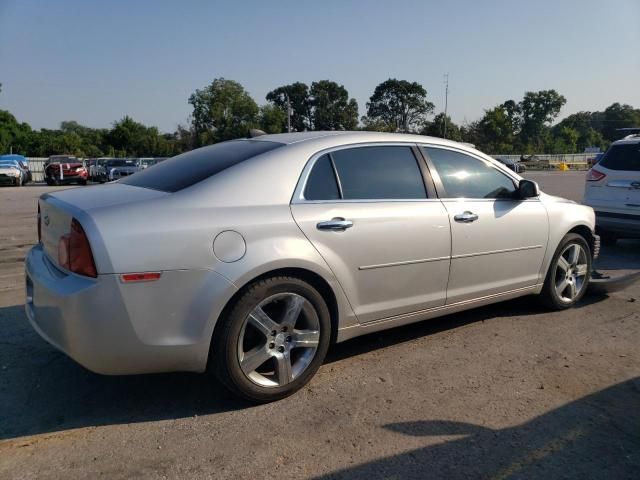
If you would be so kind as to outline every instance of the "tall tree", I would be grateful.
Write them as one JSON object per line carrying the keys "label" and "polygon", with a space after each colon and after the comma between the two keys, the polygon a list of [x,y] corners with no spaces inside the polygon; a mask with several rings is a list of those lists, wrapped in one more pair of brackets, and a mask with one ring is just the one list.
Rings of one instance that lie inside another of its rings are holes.
{"label": "tall tree", "polygon": [[358,119],[358,105],[354,98],[349,99],[349,95],[345,87],[329,80],[323,80],[312,83],[310,91],[311,103],[313,110],[312,116],[314,130],[353,130],[357,127]]}
{"label": "tall tree", "polygon": [[304,83],[300,82],[296,82],[292,84],[281,86],[269,92],[266,96],[266,100],[281,109],[285,114],[286,119],[287,105],[288,101],[291,109],[291,123],[292,131],[303,131],[312,129],[311,110],[312,109],[310,95],[308,86]]}
{"label": "tall tree", "polygon": [[445,130],[445,121],[446,123],[446,138],[455,141],[461,141],[463,140],[461,131],[459,126],[454,123],[449,116],[446,116],[443,112],[436,115],[432,121],[427,124],[425,128],[421,132],[420,134],[443,138]]}
{"label": "tall tree", "polygon": [[213,80],[211,84],[202,89],[198,89],[189,98],[189,102],[193,107],[192,122],[197,137],[195,142],[199,145],[203,145],[245,136],[249,129],[257,126],[259,109],[255,102],[241,84],[232,80],[218,78]]}
{"label": "tall tree", "polygon": [[551,123],[558,115],[562,107],[566,102],[566,98],[554,90],[543,90],[536,92],[526,92],[523,99],[519,104],[520,124],[520,139],[523,145],[529,150],[533,152],[543,150],[542,140]]}
{"label": "tall tree", "polygon": [[595,123],[600,125],[601,132],[606,140],[613,141],[620,139],[625,134],[616,130],[620,128],[640,128],[640,109],[636,109],[629,105],[625,104],[621,104],[616,102],[605,109],[602,113],[594,118]]}
{"label": "tall tree", "polygon": [[417,82],[409,82],[405,80],[388,79],[377,86],[367,105],[367,118],[362,118],[364,125],[382,121],[391,131],[406,132],[413,132],[421,130],[425,125],[429,114],[433,113],[434,105],[427,100],[427,90]]}
{"label": "tall tree", "polygon": [[607,142],[599,131],[594,128],[595,123],[593,119],[595,113],[582,111],[568,116],[552,128],[553,137],[558,137],[564,135],[562,129],[567,128],[575,130],[578,136],[575,144],[576,152],[582,152],[589,147],[597,147],[603,150],[607,147]]}
{"label": "tall tree", "polygon": [[259,116],[259,124],[261,129],[267,133],[271,134],[276,133],[281,133],[285,130],[286,119],[287,121],[286,113],[281,109],[274,105],[268,104],[260,107]]}

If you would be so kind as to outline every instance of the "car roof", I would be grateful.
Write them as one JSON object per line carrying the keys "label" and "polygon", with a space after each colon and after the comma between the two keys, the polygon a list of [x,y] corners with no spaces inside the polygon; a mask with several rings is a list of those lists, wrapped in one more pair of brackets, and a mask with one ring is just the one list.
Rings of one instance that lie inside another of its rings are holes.
{"label": "car roof", "polygon": [[623,138],[612,143],[612,145],[640,143],[640,134],[632,134]]}
{"label": "car roof", "polygon": [[334,136],[336,144],[345,143],[384,142],[428,143],[462,147],[467,149],[472,148],[467,144],[453,141],[440,138],[414,134],[397,133],[362,131],[310,131],[308,132],[299,132],[261,135],[257,137],[252,138],[252,140],[277,142],[287,144],[294,144],[304,142],[311,142],[319,140],[327,140]]}

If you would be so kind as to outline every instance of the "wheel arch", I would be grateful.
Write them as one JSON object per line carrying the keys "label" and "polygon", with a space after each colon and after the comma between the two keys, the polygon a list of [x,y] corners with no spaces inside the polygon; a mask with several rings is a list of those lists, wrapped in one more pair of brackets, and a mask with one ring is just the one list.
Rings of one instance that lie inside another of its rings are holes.
{"label": "wheel arch", "polygon": [[[249,286],[256,282],[269,278],[281,276],[294,277],[304,281],[308,283],[318,291],[325,301],[329,310],[332,329],[331,334],[331,345],[336,342],[339,325],[339,310],[338,301],[335,293],[327,280],[317,273],[308,269],[299,267],[284,267],[270,270],[254,277],[244,282],[228,300],[219,315],[212,333],[210,341],[211,346],[215,343],[215,339],[220,330],[222,324],[221,320],[227,316],[237,301],[242,296]],[[210,356],[211,352],[207,355]]]}

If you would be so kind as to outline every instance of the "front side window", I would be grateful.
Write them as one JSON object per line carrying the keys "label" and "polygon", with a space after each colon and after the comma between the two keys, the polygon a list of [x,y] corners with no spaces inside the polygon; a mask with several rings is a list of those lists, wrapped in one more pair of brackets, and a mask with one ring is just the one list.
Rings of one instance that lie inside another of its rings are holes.
{"label": "front side window", "polygon": [[505,198],[515,198],[516,187],[512,179],[489,164],[483,161],[460,152],[439,148],[421,147],[430,158],[440,178],[445,190],[443,197],[450,198],[494,199]]}

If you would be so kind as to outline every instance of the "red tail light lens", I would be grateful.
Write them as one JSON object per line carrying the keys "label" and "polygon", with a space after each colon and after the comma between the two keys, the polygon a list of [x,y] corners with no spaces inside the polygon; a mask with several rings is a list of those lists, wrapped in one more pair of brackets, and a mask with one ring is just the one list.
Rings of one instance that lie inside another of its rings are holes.
{"label": "red tail light lens", "polygon": [[59,241],[58,248],[58,261],[61,266],[77,274],[97,278],[97,273],[94,260],[88,239],[80,223],[74,218],[71,223],[71,228],[69,233],[62,236]]}
{"label": "red tail light lens", "polygon": [[588,171],[586,178],[586,181],[597,181],[601,180],[606,177],[606,174],[605,174],[594,168],[593,168]]}

